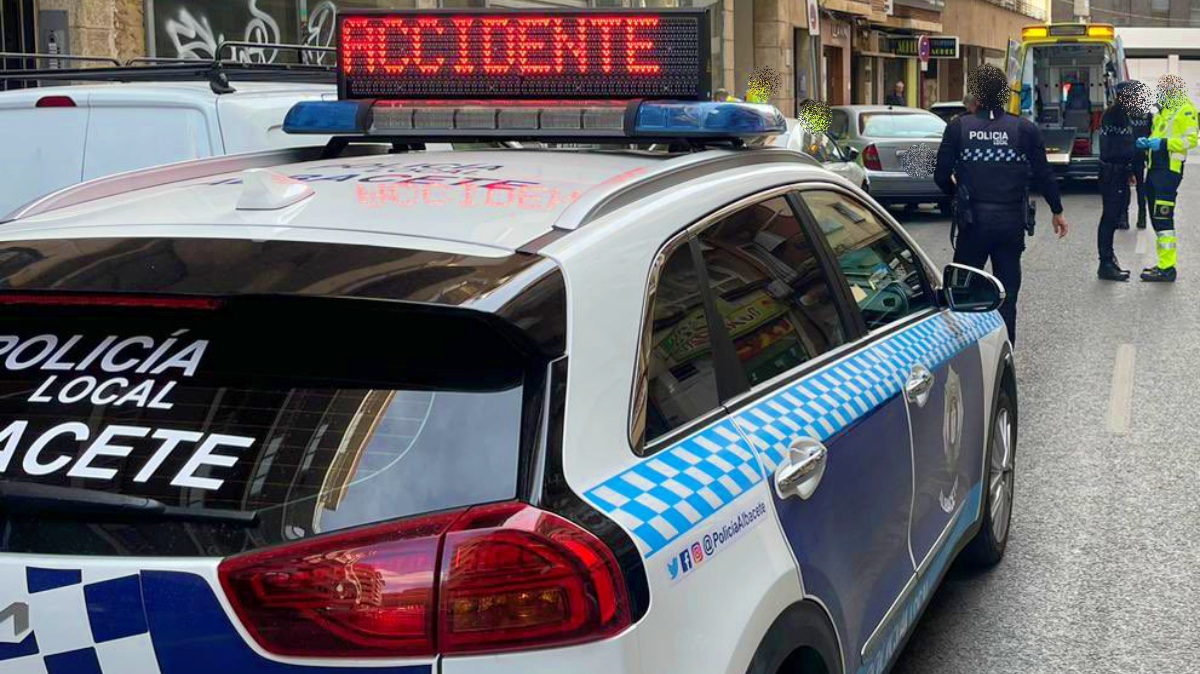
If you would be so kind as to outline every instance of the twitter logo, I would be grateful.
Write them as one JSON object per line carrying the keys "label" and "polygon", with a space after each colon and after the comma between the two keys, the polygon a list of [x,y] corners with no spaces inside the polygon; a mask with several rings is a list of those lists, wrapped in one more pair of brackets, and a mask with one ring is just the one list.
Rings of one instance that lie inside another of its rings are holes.
{"label": "twitter logo", "polygon": [[671,561],[668,563],[667,568],[668,571],[672,580],[677,579],[679,572],[679,561],[677,557],[673,557]]}

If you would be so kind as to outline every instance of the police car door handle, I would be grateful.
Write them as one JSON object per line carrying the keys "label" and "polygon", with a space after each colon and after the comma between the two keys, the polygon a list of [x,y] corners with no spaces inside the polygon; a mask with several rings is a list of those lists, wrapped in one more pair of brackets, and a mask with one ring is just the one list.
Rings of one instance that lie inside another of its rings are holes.
{"label": "police car door handle", "polygon": [[919,364],[914,366],[905,385],[905,396],[908,401],[920,407],[925,405],[934,386],[935,380],[933,373],[924,366]]}
{"label": "police car door handle", "polygon": [[825,470],[827,455],[827,448],[817,440],[805,437],[797,440],[791,445],[787,456],[777,469],[775,475],[776,490],[781,499],[791,496],[798,496],[804,500],[810,498],[819,485]]}

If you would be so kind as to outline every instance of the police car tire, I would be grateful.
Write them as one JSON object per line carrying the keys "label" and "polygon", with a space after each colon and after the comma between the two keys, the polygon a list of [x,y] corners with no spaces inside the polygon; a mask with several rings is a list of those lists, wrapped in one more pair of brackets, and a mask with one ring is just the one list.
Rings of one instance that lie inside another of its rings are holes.
{"label": "police car tire", "polygon": [[1006,524],[1003,538],[999,540],[993,527],[992,504],[989,487],[992,475],[992,453],[994,446],[994,438],[1002,410],[1007,411],[1011,427],[1013,460],[1015,464],[1018,429],[1018,419],[1016,415],[1016,409],[1007,387],[1001,387],[993,415],[987,446],[982,498],[984,506],[979,530],[966,547],[963,556],[968,563],[979,568],[987,568],[997,565],[1003,558],[1012,532],[1011,525],[1011,502],[1009,509],[1009,520]]}

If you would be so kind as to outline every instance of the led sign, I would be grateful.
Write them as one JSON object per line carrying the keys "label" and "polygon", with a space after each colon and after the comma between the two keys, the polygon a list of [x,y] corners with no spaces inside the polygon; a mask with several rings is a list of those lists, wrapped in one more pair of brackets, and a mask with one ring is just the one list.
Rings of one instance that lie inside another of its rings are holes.
{"label": "led sign", "polygon": [[338,16],[339,97],[343,99],[662,99],[706,99],[710,97],[708,15],[703,9],[647,11],[629,10],[616,12],[563,10],[513,11],[347,11]]}

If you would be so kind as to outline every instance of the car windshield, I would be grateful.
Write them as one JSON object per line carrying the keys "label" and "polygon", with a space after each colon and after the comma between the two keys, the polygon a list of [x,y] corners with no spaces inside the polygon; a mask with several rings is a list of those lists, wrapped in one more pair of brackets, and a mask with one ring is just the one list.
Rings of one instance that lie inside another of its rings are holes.
{"label": "car windshield", "polygon": [[926,138],[940,138],[946,125],[945,121],[933,114],[879,112],[877,113],[864,113],[859,117],[860,135],[867,137]]}

